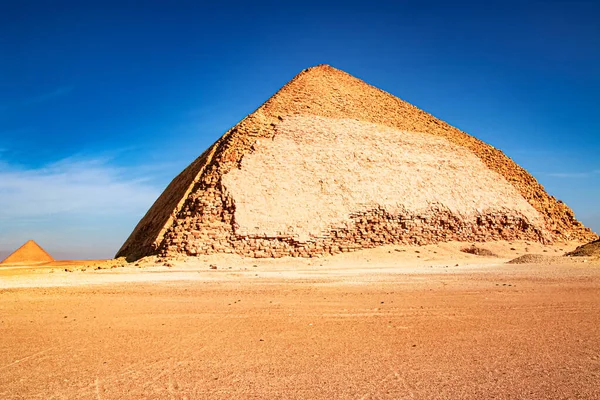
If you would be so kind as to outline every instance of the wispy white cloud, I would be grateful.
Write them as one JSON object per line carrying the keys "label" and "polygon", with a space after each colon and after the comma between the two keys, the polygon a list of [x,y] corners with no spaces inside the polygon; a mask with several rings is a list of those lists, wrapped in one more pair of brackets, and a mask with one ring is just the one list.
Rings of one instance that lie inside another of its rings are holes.
{"label": "wispy white cloud", "polygon": [[591,177],[596,175],[600,175],[600,170],[590,170],[592,171],[578,172],[567,172],[549,173],[545,174],[548,176],[560,178],[586,178]]}
{"label": "wispy white cloud", "polygon": [[115,215],[127,213],[145,211],[159,193],[158,189],[150,184],[147,179],[135,177],[135,170],[111,166],[108,159],[99,158],[86,160],[75,158],[68,158],[37,168],[26,168],[4,163],[0,159],[0,221],[53,216],[84,213],[88,215]]}
{"label": "wispy white cloud", "polygon": [[80,156],[68,158],[36,168],[29,168],[2,161],[0,153],[0,251],[12,251],[27,240],[34,239],[57,257],[76,258],[105,258],[112,257],[130,233],[137,222],[158,196],[161,190],[150,177],[155,176],[154,166],[145,166],[126,168],[115,166],[112,157],[98,157],[87,159]]}
{"label": "wispy white cloud", "polygon": [[24,100],[21,104],[25,106],[32,105],[48,101],[49,100],[63,96],[73,91],[75,86],[62,86],[52,91],[33,96]]}

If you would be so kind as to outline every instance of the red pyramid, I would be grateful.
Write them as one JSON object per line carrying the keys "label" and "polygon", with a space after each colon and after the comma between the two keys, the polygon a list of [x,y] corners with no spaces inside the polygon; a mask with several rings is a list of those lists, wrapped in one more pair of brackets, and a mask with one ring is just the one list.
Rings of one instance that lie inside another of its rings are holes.
{"label": "red pyramid", "polygon": [[49,262],[54,260],[50,255],[33,240],[30,240],[23,245],[1,262],[0,264],[9,264],[30,263]]}

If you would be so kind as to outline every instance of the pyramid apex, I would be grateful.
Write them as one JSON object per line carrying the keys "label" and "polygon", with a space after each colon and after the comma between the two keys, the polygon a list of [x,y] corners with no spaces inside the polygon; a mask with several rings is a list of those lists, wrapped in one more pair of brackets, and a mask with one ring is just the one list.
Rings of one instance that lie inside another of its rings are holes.
{"label": "pyramid apex", "polygon": [[303,72],[345,72],[328,64],[319,64],[310,67],[304,70]]}
{"label": "pyramid apex", "polygon": [[318,64],[311,67],[307,68],[307,70],[320,69],[326,70],[329,69],[335,69],[335,68],[328,64],[322,63],[324,64]]}

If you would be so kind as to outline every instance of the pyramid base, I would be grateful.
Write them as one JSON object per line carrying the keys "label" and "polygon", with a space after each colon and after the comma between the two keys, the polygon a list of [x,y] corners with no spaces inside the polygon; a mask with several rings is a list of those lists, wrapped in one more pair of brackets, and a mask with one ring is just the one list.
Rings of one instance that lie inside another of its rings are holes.
{"label": "pyramid base", "polygon": [[493,213],[483,214],[466,219],[452,214],[447,210],[430,210],[419,215],[393,215],[380,208],[361,213],[357,213],[351,216],[351,222],[345,226],[331,229],[327,234],[304,241],[289,236],[241,235],[212,232],[193,232],[184,240],[176,241],[159,249],[158,254],[163,257],[181,255],[194,256],[221,253],[232,253],[247,257],[259,258],[300,257],[316,257],[326,255],[332,255],[390,244],[401,245],[425,245],[451,241],[474,242],[481,242],[503,240],[529,240],[546,244],[550,243],[551,239],[544,231],[529,223],[526,218],[515,213],[514,215]]}

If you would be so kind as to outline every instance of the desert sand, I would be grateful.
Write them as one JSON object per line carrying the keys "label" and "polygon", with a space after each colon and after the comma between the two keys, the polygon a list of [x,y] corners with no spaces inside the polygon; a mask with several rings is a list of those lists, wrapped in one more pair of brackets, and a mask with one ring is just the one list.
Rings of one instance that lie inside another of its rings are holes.
{"label": "desert sand", "polygon": [[[578,243],[558,243],[552,246],[522,242],[497,242],[476,245],[498,256],[479,256],[459,251],[465,243],[449,243],[419,247],[388,246],[341,255],[308,259],[246,259],[233,255],[215,255],[169,262],[171,266],[158,265],[151,259],[112,269],[110,263],[97,262],[94,269],[75,262],[66,265],[0,267],[0,399],[117,399],[130,398],[161,399],[288,399],[511,398],[600,398],[600,261],[591,257],[558,257],[576,247]],[[547,262],[536,264],[506,264],[508,260],[527,254],[545,255]]]}

